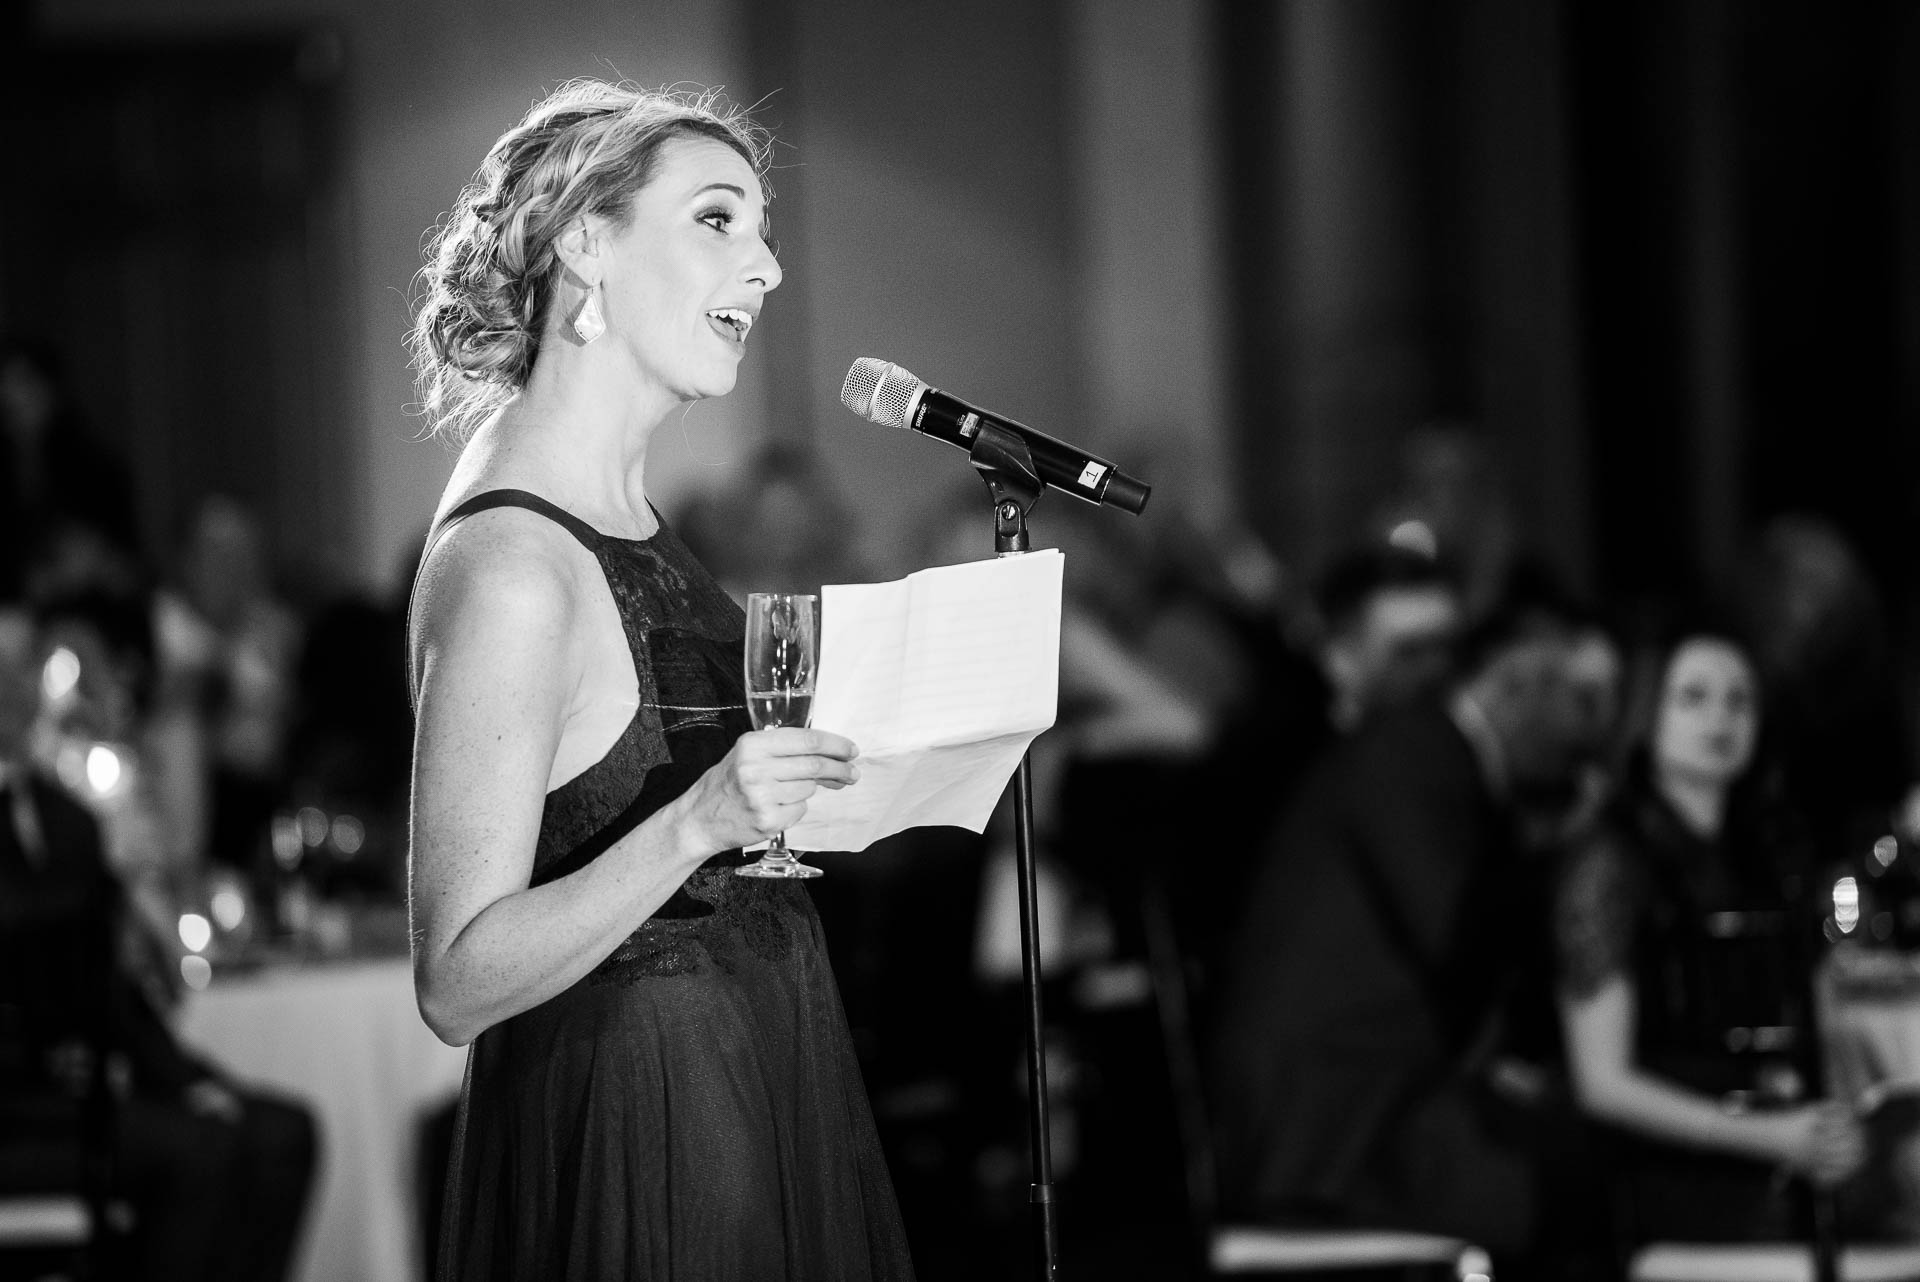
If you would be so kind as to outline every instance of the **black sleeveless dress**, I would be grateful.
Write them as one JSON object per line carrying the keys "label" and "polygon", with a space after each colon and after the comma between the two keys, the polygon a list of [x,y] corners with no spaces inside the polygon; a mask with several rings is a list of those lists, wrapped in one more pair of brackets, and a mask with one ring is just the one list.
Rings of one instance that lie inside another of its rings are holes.
{"label": "black sleeveless dress", "polygon": [[[545,1003],[484,1031],[471,1047],[448,1183],[437,1274],[448,1282],[649,1279],[911,1279],[909,1252],[815,911],[802,884],[736,877],[741,852],[710,858],[658,911],[580,982]],[[644,542],[603,535],[549,502],[523,491],[494,490],[461,503],[440,527],[487,507],[522,506],[557,521],[597,556],[617,602],[639,680],[639,712],[606,757],[547,795],[531,880],[537,886],[584,866],[719,761],[748,726],[742,688],[743,613],[666,527]]]}

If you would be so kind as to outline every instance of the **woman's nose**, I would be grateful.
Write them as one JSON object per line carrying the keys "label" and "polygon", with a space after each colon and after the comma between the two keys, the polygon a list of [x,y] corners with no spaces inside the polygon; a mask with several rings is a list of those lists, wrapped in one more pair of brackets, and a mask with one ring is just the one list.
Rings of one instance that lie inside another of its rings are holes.
{"label": "woman's nose", "polygon": [[746,279],[751,283],[758,283],[766,292],[778,287],[783,278],[783,272],[777,259],[768,245],[763,240],[759,242],[759,251],[747,268]]}

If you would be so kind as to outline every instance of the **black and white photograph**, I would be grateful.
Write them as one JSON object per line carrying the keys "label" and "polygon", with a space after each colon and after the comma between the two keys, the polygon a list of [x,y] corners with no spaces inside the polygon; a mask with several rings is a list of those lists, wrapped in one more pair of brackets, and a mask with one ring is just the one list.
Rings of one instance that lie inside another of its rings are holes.
{"label": "black and white photograph", "polygon": [[1920,1282],[1920,0],[18,0],[0,12],[0,1282]]}

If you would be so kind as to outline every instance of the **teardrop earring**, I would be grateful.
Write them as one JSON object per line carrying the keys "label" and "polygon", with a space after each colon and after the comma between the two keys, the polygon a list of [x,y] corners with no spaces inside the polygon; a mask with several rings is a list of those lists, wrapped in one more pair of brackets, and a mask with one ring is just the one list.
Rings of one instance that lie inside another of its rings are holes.
{"label": "teardrop earring", "polygon": [[589,290],[584,296],[581,304],[571,319],[571,327],[583,345],[592,343],[605,332],[606,323],[593,292]]}

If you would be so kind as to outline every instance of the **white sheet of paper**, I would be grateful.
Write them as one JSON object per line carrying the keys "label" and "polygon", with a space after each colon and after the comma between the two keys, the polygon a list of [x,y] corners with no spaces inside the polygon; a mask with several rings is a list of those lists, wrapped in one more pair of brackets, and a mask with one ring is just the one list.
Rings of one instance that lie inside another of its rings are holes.
{"label": "white sheet of paper", "polygon": [[804,818],[786,834],[790,847],[802,850],[858,851],[889,834],[914,826],[953,825],[981,832],[1031,740],[1054,723],[1057,710],[1063,555],[1055,549],[1017,556],[929,569],[888,584],[828,585],[822,589],[821,656],[810,725],[844,735],[860,746],[860,780],[848,789],[817,791]]}

